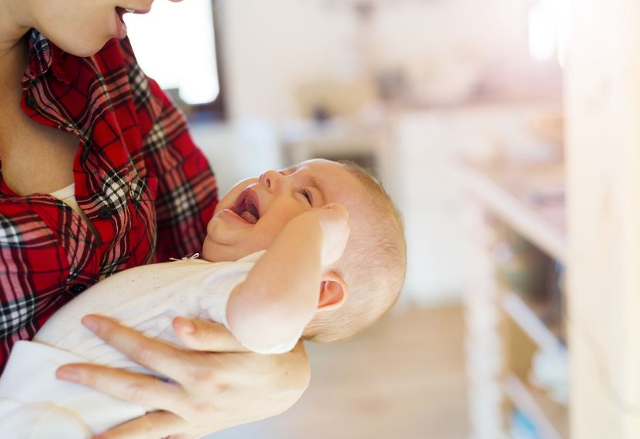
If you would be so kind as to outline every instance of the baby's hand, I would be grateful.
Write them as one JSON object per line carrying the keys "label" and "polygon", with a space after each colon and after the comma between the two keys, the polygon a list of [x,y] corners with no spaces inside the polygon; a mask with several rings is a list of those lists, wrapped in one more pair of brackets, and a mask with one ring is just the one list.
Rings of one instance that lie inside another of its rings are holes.
{"label": "baby's hand", "polygon": [[313,215],[318,219],[323,232],[322,266],[327,266],[337,261],[341,257],[345,250],[350,233],[349,216],[347,209],[341,204],[337,203],[331,203],[318,209],[314,209],[308,212]]}

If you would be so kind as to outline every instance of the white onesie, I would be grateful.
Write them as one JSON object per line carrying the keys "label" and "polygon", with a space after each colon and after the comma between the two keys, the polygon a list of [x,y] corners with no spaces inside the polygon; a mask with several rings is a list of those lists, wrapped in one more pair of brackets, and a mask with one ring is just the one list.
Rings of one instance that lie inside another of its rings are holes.
{"label": "white onesie", "polygon": [[[201,260],[186,260],[143,266],[123,271],[96,284],[56,312],[38,332],[33,341],[20,341],[15,344],[4,372],[0,379],[0,431],[3,439],[84,439],[155,409],[121,401],[84,386],[56,379],[55,372],[59,366],[73,362],[90,362],[153,374],[106,344],[81,324],[81,318],[88,314],[99,314],[115,318],[123,324],[155,338],[161,338],[177,345],[183,345],[173,332],[172,321],[175,316],[209,319],[226,325],[226,306],[229,296],[234,287],[245,280],[252,267],[264,252],[258,252],[234,262],[212,263]],[[287,352],[294,347],[303,331],[301,327],[298,337],[265,353]]]}

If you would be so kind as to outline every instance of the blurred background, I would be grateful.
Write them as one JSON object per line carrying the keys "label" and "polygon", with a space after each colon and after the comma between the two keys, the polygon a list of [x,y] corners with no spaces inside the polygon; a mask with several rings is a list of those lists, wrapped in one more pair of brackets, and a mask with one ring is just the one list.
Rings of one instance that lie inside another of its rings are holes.
{"label": "blurred background", "polygon": [[399,303],[379,324],[352,340],[332,346],[308,344],[313,376],[309,389],[297,405],[281,416],[214,434],[214,438],[461,439],[465,438],[568,439],[570,435],[564,279],[566,254],[563,128],[563,71],[567,33],[567,0],[190,0],[182,3],[156,2],[150,16],[127,16],[132,43],[142,68],[165,88],[188,115],[195,140],[209,158],[224,194],[237,180],[314,157],[354,160],[378,175],[404,214],[409,262],[406,284]]}

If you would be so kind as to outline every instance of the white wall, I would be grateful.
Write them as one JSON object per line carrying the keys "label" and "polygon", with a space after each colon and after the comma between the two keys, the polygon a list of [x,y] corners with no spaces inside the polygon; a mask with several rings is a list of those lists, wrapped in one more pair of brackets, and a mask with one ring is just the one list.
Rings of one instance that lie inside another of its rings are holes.
{"label": "white wall", "polygon": [[525,81],[522,65],[527,63],[526,20],[527,1],[501,0],[444,0],[434,1],[400,0],[381,2],[368,25],[360,22],[346,0],[221,0],[215,11],[222,15],[223,52],[228,101],[231,117],[258,116],[278,121],[284,121],[298,116],[294,94],[298,85],[321,79],[349,80],[365,74],[360,68],[369,64],[378,69],[403,68],[411,81],[421,84],[413,88],[417,94],[422,86],[426,94],[454,92],[480,74],[493,74],[500,81],[518,80]]}
{"label": "white wall", "polygon": [[298,85],[306,81],[336,76],[340,68],[341,47],[349,38],[352,26],[345,14],[331,14],[322,0],[224,0],[220,3],[218,11],[222,16],[224,63],[229,108],[231,117],[259,116],[278,121],[287,120],[297,113],[293,92]]}
{"label": "white wall", "polygon": [[497,64],[504,70],[514,69],[527,60],[527,2],[510,0],[487,0],[479,1],[457,0],[437,1],[407,1],[385,2],[379,7],[371,25],[371,34],[376,53],[376,67],[381,70],[400,66],[406,71],[408,80],[415,84],[414,92],[449,101],[447,94],[455,94],[466,85],[471,87],[478,77],[487,74]]}

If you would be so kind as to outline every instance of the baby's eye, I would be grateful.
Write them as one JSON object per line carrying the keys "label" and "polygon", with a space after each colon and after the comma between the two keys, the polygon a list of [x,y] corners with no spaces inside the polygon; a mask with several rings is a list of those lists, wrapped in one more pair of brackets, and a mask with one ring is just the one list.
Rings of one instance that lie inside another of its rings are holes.
{"label": "baby's eye", "polygon": [[306,190],[301,191],[301,193],[307,200],[310,205],[312,204],[312,197],[310,192],[309,191],[305,189]]}

